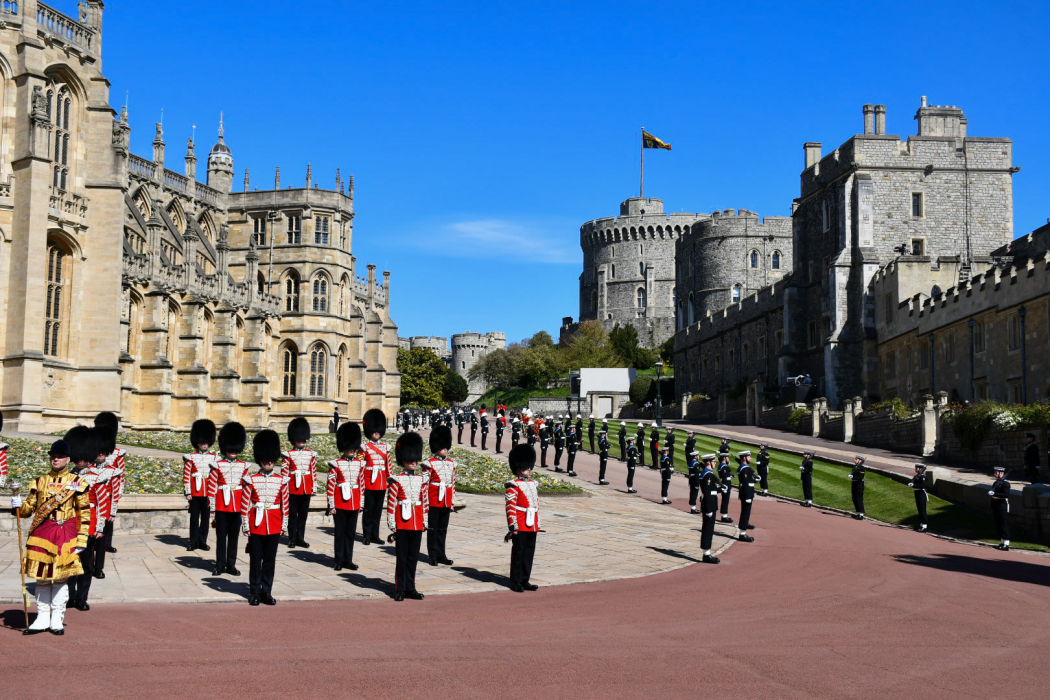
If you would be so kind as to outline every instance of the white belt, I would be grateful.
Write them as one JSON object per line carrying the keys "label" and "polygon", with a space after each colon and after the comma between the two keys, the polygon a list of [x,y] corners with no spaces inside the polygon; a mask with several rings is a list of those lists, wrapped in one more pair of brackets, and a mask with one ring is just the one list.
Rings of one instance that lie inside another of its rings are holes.
{"label": "white belt", "polygon": [[350,501],[352,496],[353,488],[353,484],[349,482],[344,482],[338,485],[340,486],[342,498],[345,501]]}
{"label": "white belt", "polygon": [[375,483],[377,480],[377,474],[382,471],[383,471],[383,467],[373,466],[366,466],[366,469],[371,472],[370,483]]}
{"label": "white belt", "polygon": [[219,487],[219,489],[223,495],[224,504],[228,506],[231,504],[232,498],[232,488],[228,485],[224,485]]}
{"label": "white belt", "polygon": [[422,506],[422,501],[414,502],[410,500],[405,500],[400,502],[402,517],[402,519],[407,521],[411,519],[413,506]]}
{"label": "white belt", "polygon": [[203,483],[204,477],[198,470],[191,475],[195,483],[196,490],[201,490],[203,487]]}
{"label": "white belt", "polygon": [[303,474],[302,470],[297,469],[293,471],[295,478],[295,488],[301,488],[302,486]]}
{"label": "white belt", "polygon": [[446,492],[446,485],[443,481],[438,483],[438,499],[441,503],[445,500]]}
{"label": "white belt", "polygon": [[520,511],[526,511],[526,525],[530,527],[534,526],[536,514],[538,513],[538,508],[530,507],[525,507],[514,505],[513,507]]}
{"label": "white belt", "polygon": [[268,505],[261,503],[257,503],[253,506],[256,512],[255,517],[255,526],[257,527],[261,525],[264,515],[264,511],[269,511],[278,509],[280,506],[272,504]]}

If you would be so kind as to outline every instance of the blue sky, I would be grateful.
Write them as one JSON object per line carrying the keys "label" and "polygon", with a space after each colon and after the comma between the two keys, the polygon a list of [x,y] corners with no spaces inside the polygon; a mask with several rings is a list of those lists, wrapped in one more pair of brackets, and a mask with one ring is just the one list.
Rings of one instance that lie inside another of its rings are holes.
{"label": "blue sky", "polygon": [[[1027,233],[1050,218],[1050,141],[1046,137],[1050,100],[1050,61],[1044,52],[1050,14],[1044,3],[612,2],[537,3],[449,2],[168,2],[112,0],[105,5],[103,68],[117,105],[129,90],[133,151],[149,157],[154,124],[164,109],[168,166],[179,170],[193,124],[202,160],[215,139],[219,111],[225,111],[226,139],[234,154],[237,189],[248,166],[255,186],[272,188],[274,168],[280,164],[283,185],[303,182],[308,160],[320,185],[333,187],[336,166],[356,178],[354,251],[360,265],[371,262],[392,272],[392,312],[402,335],[448,335],[467,330],[503,330],[512,342],[544,328],[555,335],[562,317],[578,315],[579,226],[588,220],[616,214],[621,200],[637,195],[639,127],[643,126],[675,147],[646,153],[646,195],[663,198],[668,212],[745,207],[765,215],[787,215],[797,191],[805,141],[822,141],[826,152],[862,129],[862,103],[886,103],[888,134],[911,135],[920,97],[965,109],[971,136],[1006,136],[1015,140],[1015,233]],[[75,16],[74,2],[53,0],[57,8]]]}

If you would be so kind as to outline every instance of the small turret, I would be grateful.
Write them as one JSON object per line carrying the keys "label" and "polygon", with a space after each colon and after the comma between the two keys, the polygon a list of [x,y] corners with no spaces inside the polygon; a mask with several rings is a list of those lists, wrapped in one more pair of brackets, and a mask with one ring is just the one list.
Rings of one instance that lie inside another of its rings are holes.
{"label": "small turret", "polygon": [[[208,158],[207,184],[211,187],[228,195],[232,190],[232,180],[234,172],[232,153],[224,141],[224,134],[223,117],[220,113],[220,122],[217,142],[210,151]],[[245,175],[245,189],[247,192],[247,169]]]}

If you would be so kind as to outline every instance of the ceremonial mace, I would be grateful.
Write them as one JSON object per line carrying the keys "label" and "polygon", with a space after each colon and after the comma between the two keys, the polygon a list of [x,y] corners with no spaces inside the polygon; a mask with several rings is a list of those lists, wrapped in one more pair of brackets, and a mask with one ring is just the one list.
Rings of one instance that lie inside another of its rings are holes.
{"label": "ceremonial mace", "polygon": [[[24,558],[22,539],[21,517],[17,510],[14,510],[14,516],[17,526],[17,532],[19,556],[19,568],[22,586],[21,589],[26,629],[29,625],[29,621],[28,617],[29,613],[28,591],[26,585],[26,578],[23,564]],[[21,482],[15,480],[7,483],[12,495],[13,496],[20,496]]]}

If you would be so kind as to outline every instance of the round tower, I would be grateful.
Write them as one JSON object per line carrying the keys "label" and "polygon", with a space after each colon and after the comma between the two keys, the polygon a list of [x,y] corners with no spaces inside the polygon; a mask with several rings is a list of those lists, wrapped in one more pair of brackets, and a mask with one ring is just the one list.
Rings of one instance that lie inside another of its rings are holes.
{"label": "round tower", "polygon": [[452,349],[451,358],[452,370],[468,381],[468,402],[472,402],[482,395],[487,388],[483,381],[471,381],[468,376],[470,369],[483,357],[493,350],[505,347],[505,333],[494,333],[484,334],[473,332],[452,335],[451,340]]}
{"label": "round tower", "polygon": [[212,148],[207,159],[207,185],[228,195],[232,190],[232,184],[234,171],[232,152],[224,141],[224,132],[222,116],[220,116],[219,134],[217,143]]}

